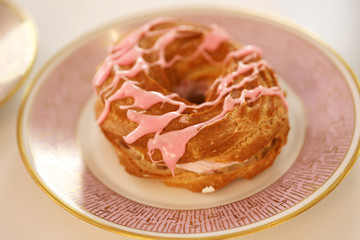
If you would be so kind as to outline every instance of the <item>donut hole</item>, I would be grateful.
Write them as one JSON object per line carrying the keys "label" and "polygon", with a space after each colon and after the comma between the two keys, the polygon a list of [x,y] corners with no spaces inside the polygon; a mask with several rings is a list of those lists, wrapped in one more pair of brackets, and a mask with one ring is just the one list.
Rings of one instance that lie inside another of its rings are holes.
{"label": "donut hole", "polygon": [[183,80],[185,81],[181,81],[179,85],[174,88],[173,91],[180,95],[183,98],[190,102],[197,104],[201,104],[201,103],[205,102],[205,94],[209,87],[207,83],[203,81],[195,81]]}
{"label": "donut hole", "polygon": [[210,65],[205,59],[199,58],[186,64],[189,64],[181,67],[182,63],[180,63],[172,69],[172,75],[168,73],[167,76],[171,79],[172,87],[171,91],[177,93],[183,98],[192,103],[196,104],[200,104],[206,102],[208,98],[209,92],[212,92],[211,86],[215,79],[217,79],[221,75],[222,69],[219,67]]}

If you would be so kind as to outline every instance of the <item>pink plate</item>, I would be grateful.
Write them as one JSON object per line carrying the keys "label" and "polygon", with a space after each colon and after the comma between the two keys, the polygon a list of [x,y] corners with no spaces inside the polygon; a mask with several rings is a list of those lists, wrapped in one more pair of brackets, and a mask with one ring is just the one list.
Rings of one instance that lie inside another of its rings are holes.
{"label": "pink plate", "polygon": [[[359,126],[360,110],[359,84],[354,75],[340,57],[314,36],[278,17],[245,11],[211,10],[207,9],[187,10],[159,12],[122,20],[96,30],[78,39],[63,49],[45,65],[27,90],[19,115],[18,126],[18,142],[24,163],[33,178],[49,197],[70,212],[82,219],[107,230],[140,238],[222,238],[238,236],[264,229],[294,217],[317,203],[334,189],[346,175],[356,160],[359,153],[360,130]],[[193,193],[183,189],[171,188],[155,180],[145,180],[128,175],[119,164],[108,142],[104,139],[95,123],[93,109],[94,100],[91,82],[96,69],[105,57],[109,46],[126,32],[157,16],[176,16],[206,25],[216,23],[232,34],[235,39],[245,44],[257,45],[263,49],[264,57],[281,77],[281,84],[286,89],[290,110],[291,129],[288,142],[273,166],[252,180],[238,180],[221,190],[210,194]]]}

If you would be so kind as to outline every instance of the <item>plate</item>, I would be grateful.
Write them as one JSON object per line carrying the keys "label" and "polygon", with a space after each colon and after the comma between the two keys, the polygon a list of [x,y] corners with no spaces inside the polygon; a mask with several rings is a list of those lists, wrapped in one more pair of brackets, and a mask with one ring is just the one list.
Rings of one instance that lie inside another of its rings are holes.
{"label": "plate", "polygon": [[0,59],[0,70],[1,74],[0,81],[0,105],[6,102],[19,88],[25,80],[34,62],[37,49],[37,29],[34,22],[29,14],[21,8],[13,3],[1,0],[0,5],[0,50],[1,54]]}
{"label": "plate", "polygon": [[[97,29],[71,43],[52,58],[39,72],[25,93],[18,117],[18,144],[25,166],[35,181],[49,197],[74,215],[90,223],[110,231],[134,237],[149,239],[198,238],[207,239],[235,237],[254,232],[276,225],[301,213],[320,201],[338,185],[356,161],[360,151],[360,127],[357,123],[360,117],[359,83],[349,67],[338,55],[315,36],[280,17],[246,10],[185,9],[181,12],[177,9],[147,14],[120,20]],[[291,129],[288,142],[272,167],[251,180],[237,180],[222,190],[208,194],[193,193],[183,189],[170,188],[155,180],[145,180],[128,175],[119,164],[108,142],[104,139],[95,123],[93,110],[94,98],[91,82],[97,68],[107,54],[109,46],[125,33],[157,16],[176,16],[205,25],[217,23],[231,33],[235,39],[245,44],[257,45],[262,48],[264,57],[280,76],[282,86],[287,90]]]}
{"label": "plate", "polygon": [[285,81],[281,81],[281,86],[288,94],[287,100],[289,107],[290,125],[294,126],[288,136],[288,140],[286,145],[281,152],[273,166],[251,180],[240,179],[232,183],[225,188],[210,194],[202,194],[194,193],[185,189],[172,188],[167,186],[160,181],[140,178],[128,174],[119,163],[116,155],[110,143],[104,136],[96,123],[94,116],[95,97],[90,98],[86,104],[79,119],[77,131],[77,139],[79,143],[82,154],[82,158],[86,165],[97,178],[112,190],[125,197],[144,204],[161,208],[178,209],[191,209],[208,208],[226,204],[248,197],[264,189],[274,182],[281,176],[286,173],[293,163],[301,150],[305,136],[306,130],[306,125],[305,112],[300,99],[294,91],[287,85]]}

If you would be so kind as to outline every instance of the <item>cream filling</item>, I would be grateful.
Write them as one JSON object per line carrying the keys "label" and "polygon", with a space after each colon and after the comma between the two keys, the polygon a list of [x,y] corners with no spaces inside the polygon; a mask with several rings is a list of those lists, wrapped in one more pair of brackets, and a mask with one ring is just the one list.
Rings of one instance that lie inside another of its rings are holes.
{"label": "cream filling", "polygon": [[208,186],[202,189],[202,193],[210,193],[215,191],[214,187],[210,186]]}
{"label": "cream filling", "polygon": [[202,161],[191,162],[189,163],[177,164],[176,167],[184,170],[194,172],[200,174],[204,173],[211,174],[216,172],[218,170],[227,167],[237,164],[239,164],[239,162],[233,162],[223,163],[206,160],[200,160]]}

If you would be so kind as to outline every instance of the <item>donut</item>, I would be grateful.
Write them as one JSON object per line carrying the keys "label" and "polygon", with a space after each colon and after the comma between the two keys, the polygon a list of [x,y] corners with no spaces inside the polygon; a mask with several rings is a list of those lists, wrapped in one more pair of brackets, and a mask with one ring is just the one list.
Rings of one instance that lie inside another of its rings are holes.
{"label": "donut", "polygon": [[210,192],[221,189],[238,178],[250,179],[270,167],[286,142],[289,130],[288,109],[284,92],[279,85],[274,71],[262,57],[262,49],[251,45],[243,45],[233,40],[227,32],[218,25],[204,26],[176,18],[156,18],[129,32],[111,47],[108,55],[98,69],[92,82],[96,97],[95,112],[96,121],[104,135],[112,145],[121,163],[128,173],[140,177],[160,180],[169,186],[185,188],[195,192]]}

